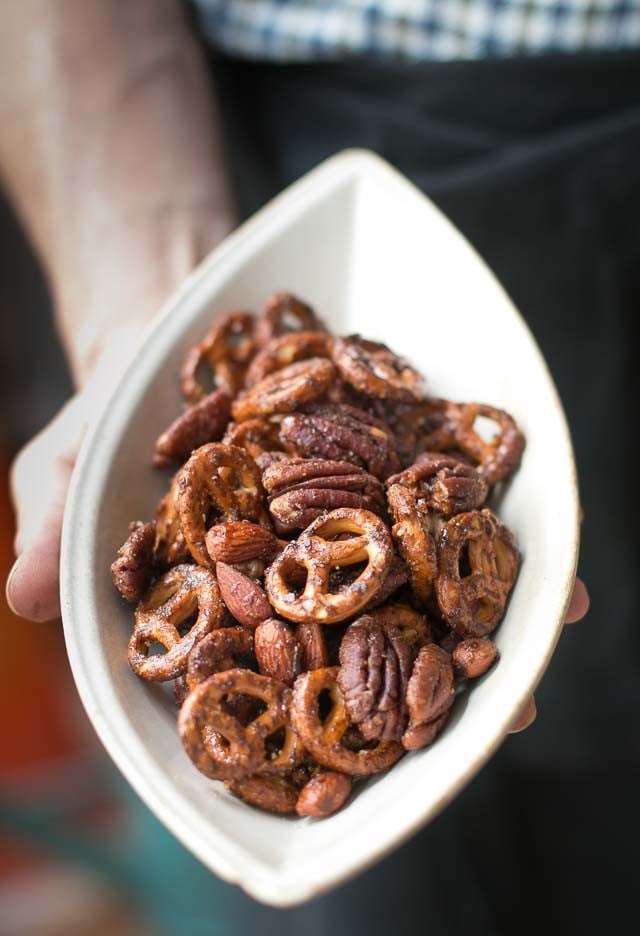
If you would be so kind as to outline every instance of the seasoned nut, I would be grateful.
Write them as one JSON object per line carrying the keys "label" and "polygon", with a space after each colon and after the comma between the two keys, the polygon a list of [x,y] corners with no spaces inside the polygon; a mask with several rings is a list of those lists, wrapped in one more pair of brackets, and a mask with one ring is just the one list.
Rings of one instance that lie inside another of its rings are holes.
{"label": "seasoned nut", "polygon": [[236,780],[225,780],[225,787],[240,799],[248,804],[272,813],[285,815],[295,812],[299,793],[298,787],[290,780],[288,775],[267,775],[256,774]]}
{"label": "seasoned nut", "polygon": [[399,740],[404,732],[407,720],[406,693],[411,670],[411,652],[399,629],[392,624],[381,624],[369,615],[365,615],[349,626],[343,638],[340,649],[340,668],[338,676],[338,684],[343,694],[347,712],[350,722],[357,725],[365,739]]}
{"label": "seasoned nut", "polygon": [[384,480],[391,474],[399,470],[400,464],[396,450],[397,443],[391,429],[375,417],[353,407],[343,404],[318,404],[307,408],[306,413],[298,413],[285,417],[282,422],[280,436],[284,443],[291,446],[298,455],[311,458],[321,458],[341,461],[345,460],[365,469],[376,478]]}
{"label": "seasoned nut", "polygon": [[269,508],[277,530],[282,533],[305,528],[321,513],[341,507],[351,507],[365,509],[380,515],[385,511],[384,490],[378,480],[350,462],[293,458],[278,461],[263,471],[263,484],[270,495]]}
{"label": "seasoned nut", "polygon": [[111,570],[115,586],[123,597],[128,601],[135,602],[140,600],[148,587],[153,576],[154,558],[154,547],[156,536],[155,524],[137,521],[130,524],[129,531],[129,536],[123,545],[118,550],[116,559],[111,566]]}
{"label": "seasoned nut", "polygon": [[373,620],[381,625],[392,625],[399,629],[402,637],[409,647],[413,657],[417,656],[421,647],[433,641],[432,629],[426,617],[406,604],[400,603],[392,603],[367,613]]}
{"label": "seasoned nut", "polygon": [[443,728],[451,713],[451,708],[432,721],[424,724],[410,724],[404,733],[402,739],[402,743],[405,750],[412,751],[424,748],[432,743]]}
{"label": "seasoned nut", "polygon": [[255,628],[263,621],[273,616],[273,611],[264,591],[259,584],[241,573],[232,566],[218,561],[215,568],[219,587],[225,605],[236,620],[245,627]]}
{"label": "seasoned nut", "polygon": [[429,644],[421,648],[413,667],[407,688],[406,697],[411,726],[432,722],[450,709],[455,697],[454,675],[450,656],[436,644]]}
{"label": "seasoned nut", "polygon": [[490,640],[479,638],[468,638],[459,642],[452,653],[452,660],[455,672],[463,678],[477,678],[483,675],[493,664],[499,656],[497,648]]}
{"label": "seasoned nut", "polygon": [[488,488],[487,482],[474,468],[454,457],[437,453],[422,453],[413,465],[388,479],[387,485],[401,484],[415,489],[422,502],[424,510],[432,509],[446,517],[480,507],[486,499]]}
{"label": "seasoned nut", "polygon": [[266,453],[273,453],[283,450],[279,435],[279,424],[264,418],[257,418],[238,422],[230,422],[223,438],[223,444],[234,445],[244,449],[255,459]]}
{"label": "seasoned nut", "polygon": [[266,377],[250,389],[239,394],[232,405],[232,413],[234,420],[240,421],[283,413],[291,413],[310,401],[317,400],[324,395],[335,378],[335,368],[331,362],[323,358],[313,358],[294,363]]}
{"label": "seasoned nut", "polygon": [[302,670],[302,648],[292,629],[284,622],[275,618],[269,618],[259,624],[255,631],[255,652],[259,667],[261,673],[286,684],[292,686],[297,676]]}
{"label": "seasoned nut", "polygon": [[309,671],[328,667],[328,655],[327,644],[323,627],[317,621],[310,621],[300,624],[297,629],[296,634],[302,650],[302,671]]}
{"label": "seasoned nut", "polygon": [[358,391],[366,395],[401,400],[419,400],[422,396],[422,376],[411,367],[407,361],[393,353],[388,347],[383,344],[367,340],[358,335],[353,335],[346,338],[335,339],[334,357],[340,376]]}
{"label": "seasoned nut", "polygon": [[257,559],[267,560],[271,558],[277,553],[279,548],[277,538],[266,527],[243,520],[225,522],[211,527],[207,533],[205,539],[207,551],[212,560],[233,564],[242,563]]}
{"label": "seasoned nut", "polygon": [[220,439],[229,420],[231,401],[229,396],[225,391],[217,390],[207,396],[199,402],[188,409],[171,424],[158,438],[155,444],[153,467],[164,468],[180,464],[186,460],[193,450],[209,442],[214,442]]}
{"label": "seasoned nut", "polygon": [[296,811],[298,815],[319,818],[328,816],[335,812],[343,806],[351,791],[352,782],[349,776],[332,771],[319,771],[309,780],[300,793],[296,805]]}

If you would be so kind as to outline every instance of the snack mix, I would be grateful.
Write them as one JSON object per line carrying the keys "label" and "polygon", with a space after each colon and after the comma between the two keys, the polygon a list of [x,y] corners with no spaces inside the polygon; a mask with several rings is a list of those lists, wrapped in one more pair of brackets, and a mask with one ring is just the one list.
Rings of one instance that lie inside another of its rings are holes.
{"label": "snack mix", "polygon": [[[512,534],[485,502],[491,491],[517,468],[525,442],[511,415],[483,403],[458,403],[425,395],[421,374],[384,345],[359,336],[333,337],[311,308],[290,294],[275,294],[260,316],[236,311],[219,322],[186,354],[180,377],[186,409],[157,439],[152,464],[176,471],[151,523],[135,522],[111,569],[119,593],[137,607],[127,654],[132,671],[147,681],[173,681],[181,741],[194,766],[248,803],[274,813],[328,817],[346,802],[356,779],[389,769],[404,753],[431,745],[450,715],[459,681],[481,677],[498,657],[496,646],[487,638],[501,620],[518,571],[519,554]],[[487,442],[475,427],[479,416],[493,424],[494,436]]]}

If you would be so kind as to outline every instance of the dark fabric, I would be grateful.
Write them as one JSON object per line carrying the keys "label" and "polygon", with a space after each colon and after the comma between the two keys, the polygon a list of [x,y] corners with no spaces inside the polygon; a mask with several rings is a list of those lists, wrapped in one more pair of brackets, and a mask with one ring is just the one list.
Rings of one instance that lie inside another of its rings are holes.
{"label": "dark fabric", "polygon": [[593,597],[587,621],[566,631],[538,693],[539,718],[532,730],[511,739],[462,796],[405,848],[335,893],[294,911],[270,911],[239,896],[247,932],[328,934],[423,932],[431,934],[601,934],[634,919],[633,869],[639,823],[634,807],[640,764],[640,635],[635,577],[638,564],[636,482],[638,369],[636,362],[640,284],[640,55],[604,55],[420,66],[279,66],[218,60],[212,65],[222,105],[229,159],[243,216],[319,162],[344,147],[367,147],[381,154],[425,190],[474,244],[509,291],[534,332],[554,375],[573,430],[585,513],[581,569]]}

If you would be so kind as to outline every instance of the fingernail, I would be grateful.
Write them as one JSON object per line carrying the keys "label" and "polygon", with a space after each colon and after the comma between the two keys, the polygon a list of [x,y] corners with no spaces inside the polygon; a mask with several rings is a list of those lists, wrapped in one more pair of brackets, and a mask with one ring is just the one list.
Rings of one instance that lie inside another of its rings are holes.
{"label": "fingernail", "polygon": [[15,561],[10,571],[6,581],[5,590],[5,594],[6,602],[13,614],[20,616],[13,603],[11,595],[12,586],[17,576],[21,561],[20,555]]}
{"label": "fingernail", "polygon": [[536,719],[537,711],[535,700],[533,696],[526,701],[509,729],[510,734],[518,733],[530,727]]}

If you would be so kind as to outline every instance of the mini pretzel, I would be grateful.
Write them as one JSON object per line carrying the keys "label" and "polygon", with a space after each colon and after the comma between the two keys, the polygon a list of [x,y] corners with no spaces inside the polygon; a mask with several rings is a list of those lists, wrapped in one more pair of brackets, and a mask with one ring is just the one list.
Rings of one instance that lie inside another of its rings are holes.
{"label": "mini pretzel", "polygon": [[266,301],[262,315],[258,318],[257,331],[257,343],[260,349],[273,339],[293,332],[308,331],[324,331],[325,327],[322,321],[318,319],[311,307],[290,293],[279,292],[273,295]]}
{"label": "mini pretzel", "polygon": [[485,502],[488,491],[488,483],[476,469],[454,457],[440,453],[424,452],[418,456],[414,464],[402,472],[391,477],[387,481],[387,485],[400,484],[417,488],[426,506],[446,517],[479,508]]}
{"label": "mini pretzel", "polygon": [[[187,754],[202,773],[214,779],[232,780],[256,773],[277,773],[294,765],[301,755],[300,745],[289,725],[288,716],[291,691],[280,682],[244,669],[232,669],[214,675],[195,687],[184,702],[178,717],[178,729]],[[254,697],[266,705],[265,711],[245,725],[229,711],[226,702],[239,695]],[[271,751],[267,742],[283,730],[284,739],[277,752]]]}
{"label": "mini pretzel", "polygon": [[[191,690],[214,674],[247,665],[246,660],[253,657],[254,647],[253,632],[245,627],[218,627],[196,643],[189,654],[186,673],[186,683],[188,690]],[[252,661],[255,666],[255,657]]]}
{"label": "mini pretzel", "polygon": [[156,509],[155,515],[156,535],[154,547],[154,560],[162,568],[167,568],[190,561],[190,554],[181,527],[176,505],[176,499],[178,492],[177,476],[174,476],[169,490],[160,501]]}
{"label": "mini pretzel", "polygon": [[367,340],[358,335],[353,335],[346,338],[336,338],[334,349],[334,359],[341,377],[358,391],[369,396],[411,401],[422,398],[422,379],[420,374],[412,368],[406,360],[396,355],[384,344]]}
{"label": "mini pretzel", "polygon": [[[478,470],[490,486],[509,476],[518,465],[525,445],[525,440],[512,417],[504,411],[481,403],[458,404],[454,427],[455,437],[457,446],[478,463]],[[473,428],[477,417],[483,417],[497,424],[499,432],[487,443]]]}
{"label": "mini pretzel", "polygon": [[[343,697],[337,683],[339,667],[328,667],[303,674],[296,679],[291,706],[291,721],[304,746],[321,765],[348,775],[368,775],[386,770],[399,759],[403,752],[402,746],[396,741],[380,742],[366,749],[354,750],[345,746],[344,741],[349,725]],[[322,719],[320,713],[320,697],[328,691],[332,707],[327,717]]]}
{"label": "mini pretzel", "polygon": [[437,571],[437,559],[434,538],[429,527],[428,512],[420,501],[420,495],[416,487],[407,487],[401,484],[394,484],[389,487],[387,494],[389,509],[394,521],[391,532],[401,554],[408,567],[410,584],[417,598],[424,603],[432,594],[434,581]]}
{"label": "mini pretzel", "polygon": [[[479,637],[490,633],[503,617],[509,592],[515,582],[518,569],[518,551],[512,534],[488,508],[454,516],[445,524],[440,538],[438,564],[439,569],[435,584],[436,595],[441,612],[452,629],[459,635]],[[468,564],[468,571],[463,565]],[[464,564],[465,554],[468,558]]]}
{"label": "mini pretzel", "polygon": [[[152,681],[162,681],[172,679],[182,674],[186,668],[188,656],[195,643],[221,624],[224,612],[224,608],[215,576],[210,571],[191,565],[180,565],[172,569],[155,582],[137,608],[135,614],[135,626],[129,642],[128,657],[131,668],[137,675]],[[161,644],[168,652],[149,656],[149,648],[154,644]],[[197,618],[184,635],[179,630],[189,622],[197,612]]]}
{"label": "mini pretzel", "polygon": [[245,312],[236,312],[227,316],[213,327],[201,342],[189,350],[185,358],[181,371],[181,384],[183,395],[189,403],[197,403],[209,392],[202,383],[200,377],[203,370],[209,370],[216,389],[224,390],[232,399],[242,386],[247,367],[256,350],[255,332],[256,322],[252,314]]}
{"label": "mini pretzel", "polygon": [[270,374],[298,361],[316,357],[325,358],[331,358],[334,338],[326,332],[316,331],[301,331],[289,333],[273,339],[255,356],[248,369],[245,380],[245,386],[250,388]]}
{"label": "mini pretzel", "polygon": [[[315,519],[296,541],[290,542],[276,558],[266,574],[265,585],[269,601],[281,616],[300,623],[315,620],[326,625],[334,624],[358,613],[378,592],[392,564],[393,553],[390,535],[383,521],[369,511],[346,508],[340,508]],[[332,571],[365,561],[367,565],[353,581],[333,592],[330,578]],[[306,572],[306,583],[300,595],[295,594],[295,580]],[[345,534],[356,534],[350,538],[339,538]]]}
{"label": "mini pretzel", "polygon": [[243,420],[280,413],[291,413],[306,403],[319,398],[325,394],[334,380],[336,372],[332,363],[324,358],[315,358],[298,361],[271,374],[256,384],[249,390],[240,394],[232,404],[232,415],[235,420]]}
{"label": "mini pretzel", "polygon": [[213,562],[208,554],[205,539],[208,528],[221,521],[245,519],[257,523],[268,523],[267,515],[262,503],[262,489],[260,472],[252,458],[241,448],[220,443],[211,443],[196,450],[177,475],[178,491],[176,501],[182,532],[189,550],[195,561],[204,566],[212,566]]}
{"label": "mini pretzel", "polygon": [[223,444],[239,446],[244,449],[255,459],[266,452],[284,451],[279,434],[279,425],[264,418],[256,418],[239,422],[230,422],[227,427],[226,432],[222,440]]}

